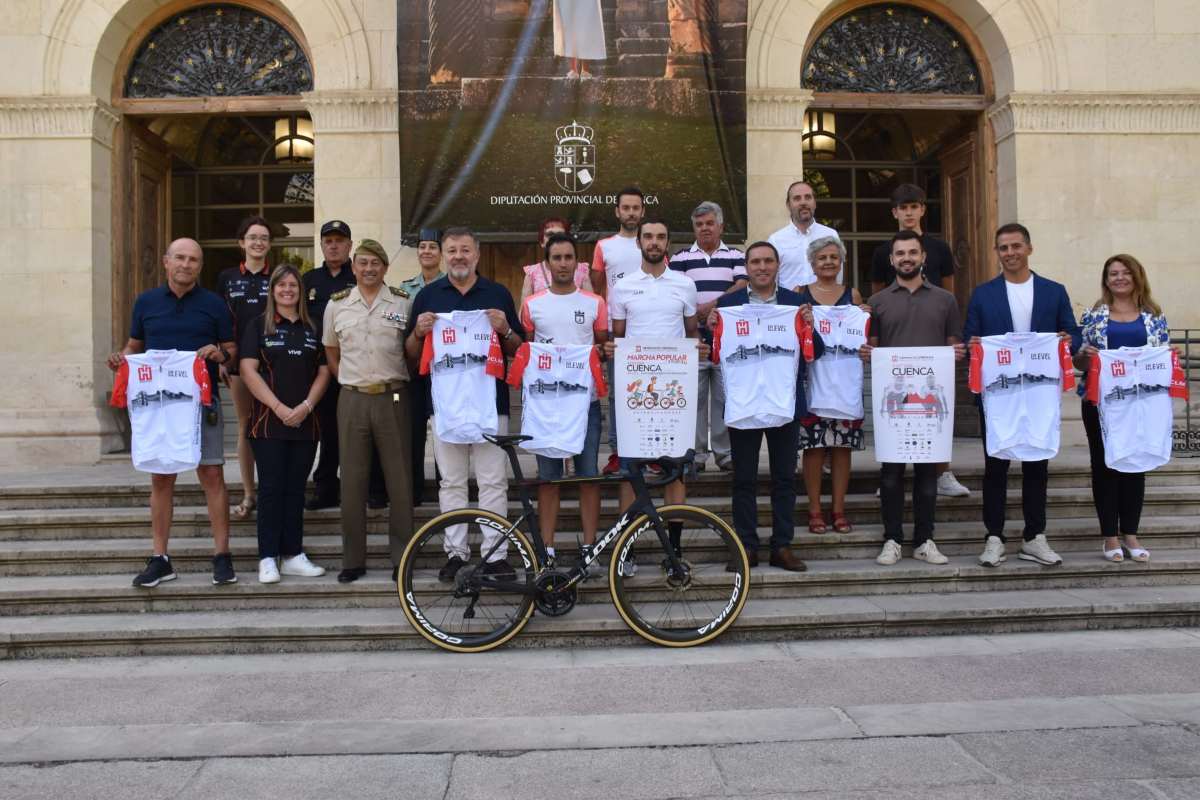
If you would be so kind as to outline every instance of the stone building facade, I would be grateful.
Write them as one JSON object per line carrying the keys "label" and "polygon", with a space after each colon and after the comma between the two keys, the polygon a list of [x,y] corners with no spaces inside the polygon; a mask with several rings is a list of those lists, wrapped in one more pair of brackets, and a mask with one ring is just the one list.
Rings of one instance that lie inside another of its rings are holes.
{"label": "stone building facade", "polygon": [[[965,172],[944,161],[943,185],[960,194],[963,218],[945,227],[959,226],[974,283],[995,272],[986,250],[987,225],[1017,219],[1034,230],[1035,269],[1067,284],[1078,307],[1096,298],[1101,261],[1114,252],[1132,252],[1145,263],[1174,326],[1200,326],[1200,283],[1195,278],[1193,234],[1200,219],[1200,0],[1146,0],[1136,4],[1091,0],[911,0],[903,4],[948,25],[977,62],[981,77],[979,98],[952,108],[966,136]],[[6,464],[92,463],[119,439],[114,416],[103,406],[111,378],[103,362],[124,330],[129,269],[147,257],[131,239],[138,213],[119,211],[137,193],[126,169],[132,118],[147,111],[123,96],[125,72],[140,43],[158,24],[206,3],[193,0],[10,0],[0,4],[0,42],[7,60],[0,78],[0,237],[7,255],[0,267],[6,290],[0,298],[0,330],[8,344],[0,354],[6,379],[0,387],[0,457]],[[412,31],[398,31],[396,0],[228,0],[278,21],[301,44],[311,66],[311,87],[281,109],[310,117],[316,145],[312,164],[314,217],[351,219],[357,237],[371,236],[398,250],[401,235],[396,52]],[[814,108],[859,113],[877,109],[932,112],[938,100],[907,95],[827,93],[806,88],[803,73],[815,42],[832,23],[850,13],[868,13],[873,3],[849,0],[667,0],[672,25],[685,25],[698,4],[733,17],[746,5],[745,77],[748,96],[748,217],[751,238],[762,237],[785,222],[784,187],[813,168],[800,138]],[[156,107],[156,113],[275,112],[271,104],[231,104],[222,97]],[[617,0],[614,14],[632,19],[664,0]],[[654,57],[652,44],[618,43],[617,55]],[[481,7],[520,9],[524,0],[479,0]],[[395,278],[414,268],[401,259]],[[950,173],[967,176],[956,188]]]}

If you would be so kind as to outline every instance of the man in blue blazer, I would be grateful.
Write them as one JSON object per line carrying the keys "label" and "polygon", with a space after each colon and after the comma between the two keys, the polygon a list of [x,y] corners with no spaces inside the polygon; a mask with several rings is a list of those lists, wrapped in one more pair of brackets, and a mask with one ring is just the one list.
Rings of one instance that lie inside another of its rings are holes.
{"label": "man in blue blazer", "polygon": [[[1080,347],[1081,335],[1065,286],[1032,273],[1028,262],[1033,250],[1029,230],[1019,223],[1008,223],[997,230],[994,244],[1002,268],[999,276],[976,287],[969,302],[962,338],[975,345],[980,337],[1017,332],[1059,333],[1063,337],[1070,337],[1072,354]],[[1025,528],[1019,558],[1047,565],[1059,565],[1063,561],[1049,546],[1045,538],[1048,461],[1022,462],[1022,503]],[[986,456],[986,422],[981,402],[979,409],[985,440],[985,471],[983,493],[986,544],[978,562],[994,568],[1006,559],[1004,529],[1009,461]]]}
{"label": "man in blue blazer", "polygon": [[[756,503],[759,454],[763,438],[767,443],[771,478],[772,532],[770,540],[770,565],[790,571],[806,570],[804,562],[793,554],[791,547],[795,526],[798,420],[807,413],[805,390],[806,362],[801,357],[797,379],[796,414],[789,423],[771,428],[743,429],[728,428],[733,471],[732,504],[734,526],[746,549],[751,566],[757,566],[759,546]],[[749,285],[718,298],[717,309],[756,303],[798,306],[807,324],[812,325],[811,307],[804,303],[799,294],[778,285],[779,253],[772,244],[761,240],[747,248],[745,254]],[[813,357],[821,357],[825,345],[819,336],[813,336]]]}

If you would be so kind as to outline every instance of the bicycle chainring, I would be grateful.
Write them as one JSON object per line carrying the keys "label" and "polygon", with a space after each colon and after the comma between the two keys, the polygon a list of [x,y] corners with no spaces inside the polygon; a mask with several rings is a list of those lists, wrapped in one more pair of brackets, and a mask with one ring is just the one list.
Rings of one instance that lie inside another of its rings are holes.
{"label": "bicycle chainring", "polygon": [[569,581],[568,574],[561,572],[553,571],[544,573],[535,579],[534,584],[536,591],[534,598],[534,605],[539,612],[547,616],[554,617],[563,615],[571,611],[576,604],[578,593],[576,585],[567,590],[562,589]]}

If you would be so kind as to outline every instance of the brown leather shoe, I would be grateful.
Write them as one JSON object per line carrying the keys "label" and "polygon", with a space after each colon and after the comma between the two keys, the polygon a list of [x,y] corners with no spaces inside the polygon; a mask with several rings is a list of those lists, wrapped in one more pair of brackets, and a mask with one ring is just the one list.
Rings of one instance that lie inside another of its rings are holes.
{"label": "brown leather shoe", "polygon": [[[746,548],[748,566],[752,568],[759,565],[757,549],[754,549]],[[730,559],[726,567],[727,572],[733,573],[738,571],[739,567],[736,559]]]}
{"label": "brown leather shoe", "polygon": [[772,551],[769,562],[771,566],[778,567],[788,571],[799,572],[806,571],[807,567],[804,561],[794,555],[790,547],[777,549]]}

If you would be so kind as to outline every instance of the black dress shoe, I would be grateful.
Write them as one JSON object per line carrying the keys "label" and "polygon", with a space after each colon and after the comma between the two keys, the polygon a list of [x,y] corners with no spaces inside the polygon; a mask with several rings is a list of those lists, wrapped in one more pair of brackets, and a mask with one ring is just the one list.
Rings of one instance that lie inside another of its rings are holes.
{"label": "black dress shoe", "polygon": [[344,569],[338,574],[337,579],[339,583],[350,583],[355,581],[362,577],[366,574],[366,567],[352,568]]}
{"label": "black dress shoe", "polygon": [[398,583],[398,566],[394,566],[392,572],[392,580],[394,583]]}
{"label": "black dress shoe", "polygon": [[340,504],[339,498],[335,496],[323,495],[313,495],[305,502],[305,509],[310,511],[338,507]]}
{"label": "black dress shoe", "polygon": [[[759,561],[757,548],[746,548],[748,566],[752,568],[759,566]],[[726,572],[735,573],[739,571],[740,565],[738,559],[732,558],[727,562]]]}
{"label": "black dress shoe", "polygon": [[376,510],[387,508],[389,504],[387,496],[369,496],[367,502],[367,506],[369,509]]}

